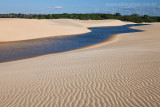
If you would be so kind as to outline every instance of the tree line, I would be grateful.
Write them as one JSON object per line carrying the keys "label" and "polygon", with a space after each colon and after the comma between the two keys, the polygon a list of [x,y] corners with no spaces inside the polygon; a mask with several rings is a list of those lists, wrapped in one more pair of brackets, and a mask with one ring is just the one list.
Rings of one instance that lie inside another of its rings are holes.
{"label": "tree line", "polygon": [[127,15],[121,15],[120,13],[112,14],[103,14],[99,13],[95,14],[70,14],[66,13],[60,14],[24,14],[18,13],[20,14],[9,13],[11,14],[0,14],[0,18],[19,18],[36,19],[57,19],[64,18],[71,19],[88,20],[96,20],[113,19],[117,19],[123,21],[128,21],[137,23],[148,22],[160,22],[160,16],[153,16],[155,17],[151,16],[145,15],[142,16],[137,14]]}

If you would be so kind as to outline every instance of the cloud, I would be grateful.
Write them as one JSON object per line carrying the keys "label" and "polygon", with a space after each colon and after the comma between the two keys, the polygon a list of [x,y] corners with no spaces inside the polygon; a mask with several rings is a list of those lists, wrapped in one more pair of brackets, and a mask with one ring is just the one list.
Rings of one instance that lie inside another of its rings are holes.
{"label": "cloud", "polygon": [[55,6],[54,9],[62,9],[64,7],[60,6]]}

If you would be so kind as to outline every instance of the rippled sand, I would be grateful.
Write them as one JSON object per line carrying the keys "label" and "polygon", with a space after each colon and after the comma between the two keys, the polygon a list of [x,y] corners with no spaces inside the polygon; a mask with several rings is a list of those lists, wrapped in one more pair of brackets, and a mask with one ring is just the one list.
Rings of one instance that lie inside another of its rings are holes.
{"label": "rippled sand", "polygon": [[147,30],[144,32],[133,33],[127,34],[122,34],[115,36],[111,41],[97,45],[92,47],[74,51],[63,53],[43,56],[19,61],[4,63],[0,63],[0,107],[159,107],[160,105],[160,34],[160,24],[151,24],[153,25],[134,27],[143,30]]}

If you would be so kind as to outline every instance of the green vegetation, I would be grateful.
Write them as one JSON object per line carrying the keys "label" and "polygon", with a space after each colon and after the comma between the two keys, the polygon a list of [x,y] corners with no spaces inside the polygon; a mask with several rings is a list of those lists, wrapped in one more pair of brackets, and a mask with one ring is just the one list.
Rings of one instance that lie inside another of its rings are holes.
{"label": "green vegetation", "polygon": [[148,22],[160,22],[160,17],[155,17],[146,15],[142,16],[138,15],[139,14],[126,15],[122,16],[120,13],[112,14],[99,14],[101,13],[93,14],[66,14],[68,13],[60,14],[46,14],[48,15],[44,14],[19,14],[21,13],[17,14],[12,13],[10,14],[0,14],[0,18],[20,18],[35,19],[55,19],[66,18],[73,19],[88,20],[96,20],[111,19],[116,19],[124,21],[129,21],[137,23]]}

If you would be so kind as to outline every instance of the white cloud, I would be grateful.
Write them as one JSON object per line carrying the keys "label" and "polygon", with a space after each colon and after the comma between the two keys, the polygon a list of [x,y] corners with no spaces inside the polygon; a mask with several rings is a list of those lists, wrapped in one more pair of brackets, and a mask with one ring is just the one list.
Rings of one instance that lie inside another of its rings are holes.
{"label": "white cloud", "polygon": [[58,9],[62,9],[64,7],[60,6],[56,6],[53,8]]}

